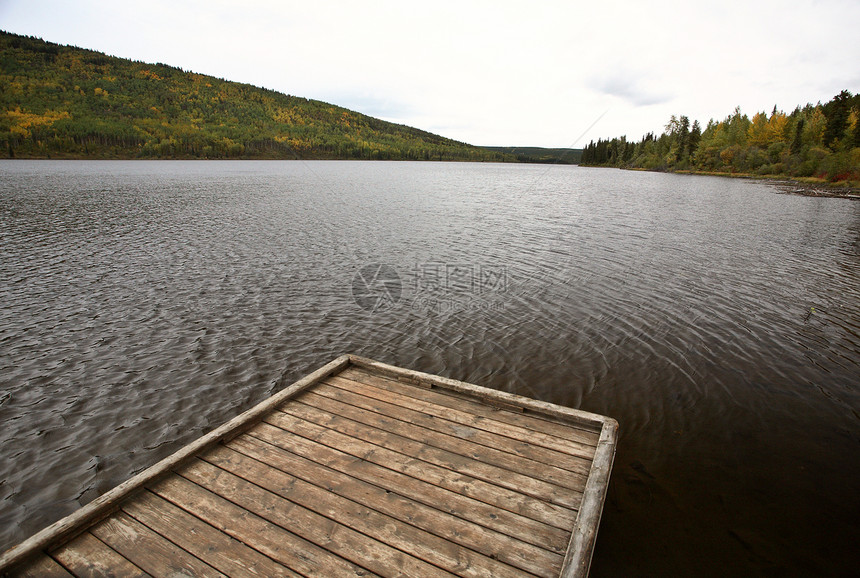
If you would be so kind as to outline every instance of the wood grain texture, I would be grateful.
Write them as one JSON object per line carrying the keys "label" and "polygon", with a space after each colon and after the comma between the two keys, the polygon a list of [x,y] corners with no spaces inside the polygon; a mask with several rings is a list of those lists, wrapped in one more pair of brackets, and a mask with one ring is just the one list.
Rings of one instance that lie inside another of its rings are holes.
{"label": "wood grain texture", "polygon": [[49,527],[0,557],[0,576],[334,576],[526,576],[581,578],[588,574],[617,441],[618,423],[608,418],[352,356],[342,356]]}
{"label": "wood grain texture", "polygon": [[[310,517],[301,509],[268,494],[252,484],[239,480],[226,472],[216,470],[204,463],[196,462],[182,470],[182,475],[163,480],[152,488],[153,492],[185,509],[238,540],[303,575],[338,576],[367,576],[368,572],[344,559],[331,549],[320,547],[312,539],[319,536],[329,543],[351,543],[330,524],[318,517]],[[300,535],[309,533],[311,540]]]}
{"label": "wood grain texture", "polygon": [[[347,390],[354,382],[347,380],[327,381],[301,396],[301,402],[356,421],[430,445],[469,456],[477,460],[496,465],[539,479],[581,491],[589,471],[595,447],[584,446],[580,457],[534,445],[526,440],[516,440],[432,415],[419,409],[413,409]],[[331,387],[330,383],[336,383],[339,387]]]}
{"label": "wood grain texture", "polygon": [[219,530],[168,501],[150,492],[144,492],[135,500],[124,505],[122,510],[148,527],[174,543],[181,544],[187,551],[223,573],[231,576],[294,577],[298,575],[264,555]]}
{"label": "wood grain texture", "polygon": [[444,512],[445,503],[429,505],[411,500],[398,493],[327,468],[317,463],[263,442],[244,439],[251,436],[244,436],[234,441],[234,446],[245,455],[347,499],[362,504],[394,519],[401,524],[408,524],[444,539],[537,575],[545,575],[546,569],[559,569],[563,558],[562,553],[527,543],[519,538],[517,528],[509,528],[507,533],[495,531]]}
{"label": "wood grain texture", "polygon": [[[379,374],[383,377],[392,376],[398,381],[441,389],[471,397],[480,402],[487,401],[497,402],[501,405],[514,408],[540,416],[559,418],[573,429],[599,433],[604,421],[604,416],[561,406],[521,396],[439,376],[402,368],[354,355],[348,355],[352,365],[361,369],[368,373]],[[513,415],[520,415],[519,413],[507,412]]]}
{"label": "wood grain texture", "polygon": [[[407,524],[398,524],[396,520],[361,503],[346,499],[326,488],[321,488],[285,473],[268,471],[263,478],[253,470],[269,466],[242,456],[234,456],[230,461],[219,459],[217,465],[232,469],[231,473],[256,480],[267,490],[321,517],[317,525],[349,529],[370,539],[357,551],[366,553],[375,558],[382,549],[392,547],[416,559],[421,560],[455,574],[465,576],[477,576],[489,570],[493,576],[515,576],[519,574],[508,566],[469,550],[458,547],[452,543]],[[224,452],[218,452],[218,458],[224,458]],[[291,512],[291,520],[299,514]]]}
{"label": "wood grain texture", "polygon": [[187,575],[204,577],[223,578],[225,575],[129,516],[123,512],[118,512],[92,528],[91,533],[131,562],[149,574],[156,576]]}
{"label": "wood grain texture", "polygon": [[[269,420],[252,429],[250,434],[276,445],[284,439],[278,431],[269,430],[268,426],[292,432],[299,436],[345,453],[438,486],[515,513],[561,528],[570,527],[576,516],[575,508],[561,506],[461,473],[370,443],[347,436],[341,433],[291,415],[282,414],[270,416]],[[274,427],[271,422],[278,423]]]}
{"label": "wood grain texture", "polygon": [[574,509],[578,507],[580,496],[559,486],[453,452],[445,450],[378,429],[366,427],[358,422],[316,410],[306,405],[292,404],[281,409],[284,413],[276,412],[266,418],[266,422],[278,426],[292,426],[297,418],[327,428],[331,433],[328,437],[347,446],[364,442],[444,469],[455,474],[466,475],[504,489],[524,494],[562,507]]}
{"label": "wood grain texture", "polygon": [[258,421],[275,407],[304,389],[317,383],[322,379],[347,367],[350,362],[348,355],[342,355],[281,391],[231,420],[97,498],[79,510],[47,527],[18,545],[4,552],[0,558],[0,574],[5,573],[28,558],[49,547],[54,546],[70,536],[108,516],[118,508],[119,504],[141,490],[148,483],[164,475],[181,463],[189,459],[206,448],[237,435]]}
{"label": "wood grain texture", "polygon": [[[297,436],[281,438],[276,446],[292,454],[375,485],[388,492],[394,492],[415,502],[438,508],[452,515],[504,533],[516,527],[522,539],[532,544],[547,548],[555,552],[564,552],[568,544],[570,532],[575,517],[573,512],[557,527],[494,506],[459,493],[410,476],[397,471]],[[267,443],[249,434],[229,442],[228,447],[251,456],[260,443]],[[263,433],[263,437],[274,441],[278,438],[269,438]]]}
{"label": "wood grain texture", "polygon": [[[440,393],[435,389],[429,391],[407,385],[390,379],[351,368],[338,377],[388,391],[387,396],[381,397],[371,389],[360,389],[363,394],[381,399],[393,400],[443,418],[517,440],[527,440],[533,444],[573,455],[581,454],[580,446],[586,445],[595,446],[599,437],[599,431],[592,431],[589,421],[589,431],[570,426],[565,429],[553,427],[553,422],[547,422],[538,416],[498,409],[462,396],[458,399]],[[594,450],[583,449],[587,458]],[[550,429],[554,433],[545,433],[544,429]]]}
{"label": "wood grain texture", "polygon": [[50,555],[76,576],[80,578],[97,578],[108,576],[144,577],[150,576],[90,533],[85,532],[55,551]]}
{"label": "wood grain texture", "polygon": [[16,569],[14,575],[23,578],[71,578],[74,576],[53,559],[43,554]]}

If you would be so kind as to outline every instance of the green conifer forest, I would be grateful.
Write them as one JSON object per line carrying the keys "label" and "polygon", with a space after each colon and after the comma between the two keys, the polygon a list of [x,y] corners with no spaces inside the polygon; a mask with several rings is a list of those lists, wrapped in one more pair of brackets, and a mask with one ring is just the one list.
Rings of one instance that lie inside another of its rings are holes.
{"label": "green conifer forest", "polygon": [[465,144],[414,128],[387,122],[330,104],[185,71],[169,65],[143,63],[0,31],[0,156],[14,158],[142,158],[367,159],[513,161],[514,156]]}
{"label": "green conifer forest", "polygon": [[672,116],[661,135],[647,134],[638,142],[630,141],[623,137],[589,143],[583,151],[581,164],[585,165],[672,171],[686,171],[816,179],[857,186],[860,182],[860,96],[844,90],[825,104],[798,106],[789,114],[775,108],[770,112],[758,112],[751,119],[738,108],[722,121],[710,120],[704,128],[695,120],[692,124],[687,116]]}

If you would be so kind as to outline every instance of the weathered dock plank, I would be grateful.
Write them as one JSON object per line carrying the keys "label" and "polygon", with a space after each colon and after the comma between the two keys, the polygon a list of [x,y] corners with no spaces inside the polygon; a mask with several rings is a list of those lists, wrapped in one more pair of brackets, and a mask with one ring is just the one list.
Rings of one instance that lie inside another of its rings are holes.
{"label": "weathered dock plank", "polygon": [[0,556],[0,575],[19,576],[174,575],[217,576],[532,576],[568,578],[587,575],[613,460],[617,431],[615,420],[461,382],[399,368],[354,356],[342,356]]}
{"label": "weathered dock plank", "polygon": [[29,561],[16,570],[15,575],[24,578],[73,578],[74,576],[55,561],[49,557],[43,556],[35,560]]}
{"label": "weathered dock plank", "polygon": [[512,470],[507,470],[462,454],[448,451],[388,432],[364,426],[358,422],[335,415],[320,412],[309,406],[291,403],[282,413],[274,413],[266,419],[268,423],[294,432],[298,418],[328,429],[330,433],[325,437],[336,443],[365,442],[453,472],[470,476],[496,486],[525,494],[564,507],[575,509],[579,503],[579,496],[567,491],[559,486],[541,481]]}
{"label": "weathered dock plank", "polygon": [[[326,386],[332,381],[328,380],[312,391],[302,396],[298,401],[347,418],[356,420],[380,429],[443,449],[461,452],[478,460],[506,468],[573,489],[581,490],[589,471],[594,447],[585,455],[577,457],[474,428],[391,403],[376,400],[338,388]],[[342,387],[351,382],[338,382]],[[570,473],[582,474],[577,476]]]}
{"label": "weathered dock plank", "polygon": [[[245,542],[261,552],[304,575],[368,575],[347,559],[352,551],[376,547],[374,543],[342,526],[288,500],[271,490],[280,487],[291,488],[292,479],[282,480],[272,471],[265,469],[265,477],[260,480],[270,487],[263,488],[239,475],[201,461],[190,465],[179,472],[182,475],[163,481],[154,490],[166,498],[182,504],[191,512],[213,524],[219,524],[222,530]],[[239,474],[248,475],[242,463],[236,470]],[[206,458],[217,459],[216,453],[222,453],[220,448]],[[260,479],[255,475],[249,475],[254,480]]]}
{"label": "weathered dock plank", "polygon": [[537,573],[538,567],[560,565],[563,557],[563,550],[554,552],[513,538],[502,532],[492,530],[450,514],[440,509],[445,504],[435,504],[431,506],[411,500],[399,493],[330,469],[312,461],[258,441],[242,444],[243,450],[256,459],[272,465],[310,483],[320,485],[327,491],[369,507],[374,510],[453,542],[490,556],[503,552],[498,558],[504,562]]}
{"label": "weathered dock plank", "polygon": [[150,576],[90,533],[86,532],[77,537],[69,543],[52,552],[51,556],[71,572],[74,576],[93,578],[113,575],[128,577],[145,577]]}
{"label": "weathered dock plank", "polygon": [[[415,478],[429,482],[498,507],[550,524],[558,524],[562,527],[571,527],[576,517],[576,511],[572,508],[558,505],[511,490],[459,472],[409,456],[375,444],[347,436],[341,433],[286,414],[269,417],[288,431],[361,459],[385,466]],[[264,427],[268,422],[255,429],[253,434],[276,445],[281,435],[277,426],[272,430]]]}
{"label": "weathered dock plank", "polygon": [[[449,420],[520,439],[523,435],[532,443],[536,443],[540,440],[544,441],[550,449],[559,448],[563,452],[570,452],[580,444],[596,446],[599,437],[600,429],[588,422],[566,427],[546,418],[551,416],[526,415],[503,408],[497,407],[461,396],[453,396],[440,389],[430,391],[405,385],[404,382],[373,374],[367,370],[351,367],[336,376],[383,389],[400,396],[426,402],[420,406],[422,410],[428,411],[428,415],[441,416]],[[577,444],[572,446],[559,441],[559,439]],[[384,398],[388,400],[395,399],[394,396]]]}
{"label": "weathered dock plank", "polygon": [[142,492],[137,499],[124,505],[123,510],[140,522],[169,540],[175,544],[181,544],[193,555],[226,575],[238,575],[268,577],[297,576],[290,570],[203,521],[174,504],[151,492]]}
{"label": "weathered dock plank", "polygon": [[219,578],[223,578],[225,575],[159,534],[125,513],[120,511],[107,518],[92,528],[91,533],[135,565],[151,575],[157,576],[186,575]]}
{"label": "weathered dock plank", "polygon": [[[547,547],[556,552],[564,552],[568,541],[573,518],[569,518],[569,523],[566,530],[502,509],[363,459],[338,451],[308,440],[298,438],[290,440],[288,453],[297,457],[305,456],[311,461],[376,485],[387,492],[394,492],[415,502],[435,507],[443,504],[441,510],[458,517],[500,531],[505,531],[512,527],[521,528],[525,540],[533,544]],[[257,457],[257,447],[263,442],[252,436],[253,432],[232,441],[226,445],[252,457]]]}

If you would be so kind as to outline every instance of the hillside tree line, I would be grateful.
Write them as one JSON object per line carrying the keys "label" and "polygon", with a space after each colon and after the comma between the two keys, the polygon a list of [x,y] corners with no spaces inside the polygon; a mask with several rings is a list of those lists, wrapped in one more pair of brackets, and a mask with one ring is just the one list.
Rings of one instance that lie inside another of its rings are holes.
{"label": "hillside tree line", "polygon": [[710,120],[704,128],[686,116],[671,117],[662,134],[647,133],[639,142],[628,141],[625,137],[590,142],[583,151],[581,164],[585,165],[669,171],[691,171],[713,173],[735,173],[768,176],[814,177],[831,181],[860,182],[860,94],[854,95],[845,89],[825,104],[798,106],[789,114],[774,108],[770,113],[758,112],[751,119],[738,108],[722,121]]}
{"label": "hillside tree line", "polygon": [[0,155],[12,158],[257,158],[269,159],[308,158],[501,161],[514,160],[513,156],[465,144],[414,128],[388,122],[330,104],[182,70],[165,64],[148,64],[0,31]]}

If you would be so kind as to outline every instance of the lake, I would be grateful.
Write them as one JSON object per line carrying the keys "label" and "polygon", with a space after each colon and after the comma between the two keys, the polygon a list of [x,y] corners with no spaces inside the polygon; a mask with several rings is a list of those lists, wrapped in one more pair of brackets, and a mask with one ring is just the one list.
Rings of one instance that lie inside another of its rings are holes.
{"label": "lake", "polygon": [[447,163],[295,161],[0,161],[0,550],[23,539],[326,362],[346,352],[617,418],[620,436],[591,575],[846,575],[860,565],[860,202],[784,195],[766,182],[562,166]]}

